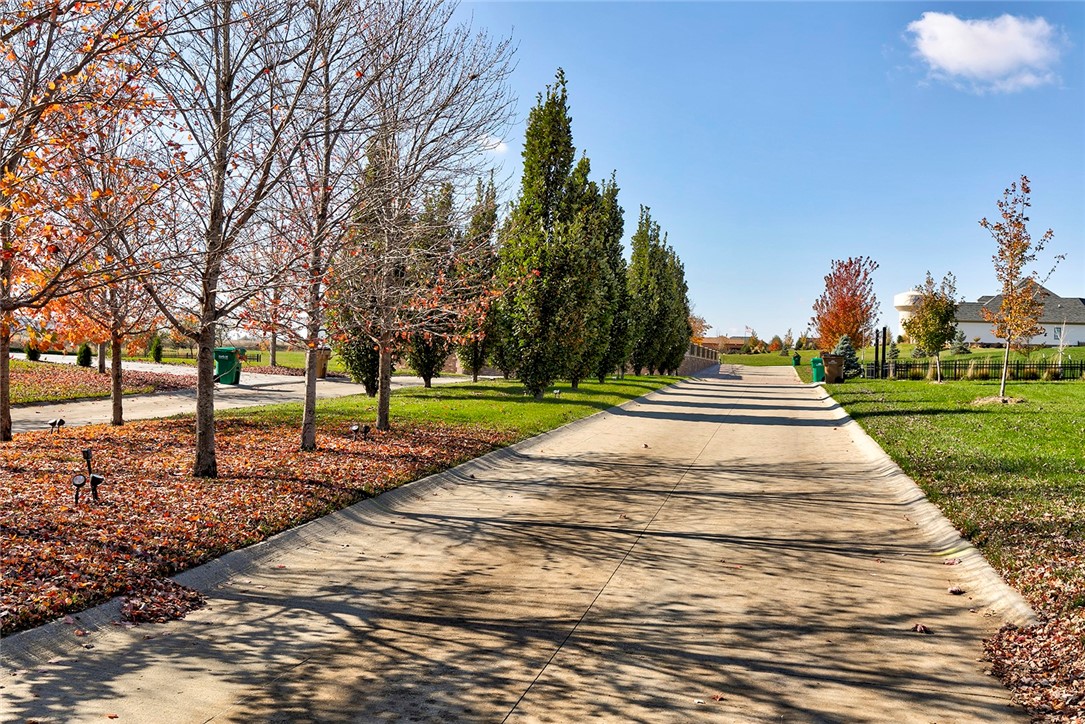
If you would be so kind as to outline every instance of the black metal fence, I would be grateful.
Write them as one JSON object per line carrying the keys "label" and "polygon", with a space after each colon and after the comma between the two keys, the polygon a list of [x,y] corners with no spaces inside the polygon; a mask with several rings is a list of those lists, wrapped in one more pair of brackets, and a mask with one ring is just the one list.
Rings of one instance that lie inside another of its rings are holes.
{"label": "black metal fence", "polygon": [[[1008,378],[1012,380],[1085,380],[1085,361],[1038,361],[1014,360],[1009,362]],[[985,358],[981,360],[954,359],[941,361],[941,376],[947,380],[996,380],[1001,378],[1003,362],[999,359]],[[863,364],[863,376],[869,378],[877,377],[891,379],[934,379],[936,374],[935,362],[930,359],[918,360],[903,360],[889,361],[881,366],[880,375],[874,363]]]}

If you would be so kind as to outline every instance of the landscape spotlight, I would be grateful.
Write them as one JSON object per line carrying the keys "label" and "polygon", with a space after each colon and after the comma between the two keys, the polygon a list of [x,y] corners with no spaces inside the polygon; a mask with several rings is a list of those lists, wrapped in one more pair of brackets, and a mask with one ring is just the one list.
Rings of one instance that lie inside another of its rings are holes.
{"label": "landscape spotlight", "polygon": [[61,418],[55,418],[57,419],[49,420],[47,424],[50,426],[51,433],[56,433],[59,429],[65,425],[65,420]]}
{"label": "landscape spotlight", "polygon": [[74,499],[75,505],[78,505],[81,488],[86,484],[86,475],[78,474],[72,477],[72,483],[75,490],[75,497]]}

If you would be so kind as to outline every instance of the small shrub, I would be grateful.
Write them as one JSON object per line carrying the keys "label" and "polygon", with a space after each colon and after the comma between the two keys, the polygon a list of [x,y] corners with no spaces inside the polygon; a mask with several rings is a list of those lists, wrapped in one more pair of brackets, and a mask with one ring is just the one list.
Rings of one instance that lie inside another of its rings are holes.
{"label": "small shrub", "polygon": [[26,348],[26,356],[27,360],[32,361],[40,361],[41,352],[39,349],[29,344]]}
{"label": "small shrub", "polygon": [[77,353],[77,364],[82,367],[91,367],[92,353],[90,346],[87,342],[83,342],[79,347]]}
{"label": "small shrub", "polygon": [[958,331],[954,338],[951,350],[951,353],[957,355],[971,354],[971,350],[968,345],[964,334],[962,331]]}
{"label": "small shrub", "polygon": [[1061,371],[1056,368],[1049,368],[1043,372],[1041,379],[1046,382],[1061,380]]}
{"label": "small shrub", "polygon": [[157,334],[152,337],[148,351],[154,362],[161,363],[163,354],[163,349],[161,337]]}
{"label": "small shrub", "polygon": [[923,380],[927,374],[922,369],[916,366],[914,366],[908,370],[908,379],[913,380]]}
{"label": "small shrub", "polygon": [[843,374],[846,379],[861,376],[862,370],[856,352],[848,335],[843,335],[838,342],[836,346],[831,353],[835,355],[840,355],[844,357]]}

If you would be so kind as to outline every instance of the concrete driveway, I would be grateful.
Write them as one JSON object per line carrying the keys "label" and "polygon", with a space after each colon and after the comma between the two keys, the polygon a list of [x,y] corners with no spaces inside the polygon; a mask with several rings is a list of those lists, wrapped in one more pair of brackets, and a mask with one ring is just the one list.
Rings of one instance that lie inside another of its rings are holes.
{"label": "concrete driveway", "polygon": [[352,507],[183,575],[179,580],[207,591],[210,607],[163,626],[116,627],[116,603],[81,615],[82,638],[61,622],[4,640],[4,665],[19,671],[2,682],[6,720],[159,722],[604,721],[673,722],[969,722],[1024,721],[997,680],[985,674],[980,641],[1006,621],[1031,621],[1031,611],[954,532],[905,477],[818,386],[802,386],[790,368],[744,368],[693,379]]}

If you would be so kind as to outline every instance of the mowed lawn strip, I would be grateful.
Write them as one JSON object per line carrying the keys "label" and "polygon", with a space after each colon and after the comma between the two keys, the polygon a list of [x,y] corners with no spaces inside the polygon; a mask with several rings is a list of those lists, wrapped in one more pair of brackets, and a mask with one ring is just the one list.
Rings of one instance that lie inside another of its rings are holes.
{"label": "mowed lawn strip", "polygon": [[[373,425],[376,401],[364,396],[321,401],[318,408],[318,452],[299,452],[300,404],[221,412],[216,426],[220,477],[212,480],[191,477],[195,425],[190,417],[130,423],[122,427],[92,426],[15,435],[15,442],[0,446],[0,569],[0,633],[8,635],[87,608],[117,596],[125,596],[124,615],[135,622],[176,618],[199,603],[199,596],[165,579],[169,576],[355,502],[500,447],[632,399],[678,380],[672,377],[629,377],[600,384],[585,382],[575,391],[558,384],[563,394],[536,401],[511,381],[400,390],[391,395],[393,430],[354,440],[349,428],[354,423]],[[91,503],[87,488],[78,507],[73,502],[72,475],[85,470],[81,449],[92,449],[94,472],[105,475],[101,504]]]}
{"label": "mowed lawn strip", "polygon": [[1030,712],[1049,721],[1072,721],[1085,715],[1085,382],[1011,382],[1006,394],[1025,400],[1017,404],[975,404],[976,400],[998,395],[998,382],[958,381],[934,384],[928,382],[856,380],[826,388],[941,509],[966,538],[973,542],[1008,582],[1023,594],[1045,623],[1025,630],[1005,629],[986,645],[994,670]]}
{"label": "mowed lawn strip", "polygon": [[[95,369],[60,363],[11,360],[11,401],[12,405],[46,402],[58,402],[78,399],[110,397],[111,379],[109,374],[101,374]],[[197,379],[190,377],[166,374],[123,370],[122,375],[124,394],[138,394],[160,391],[194,388]]]}

